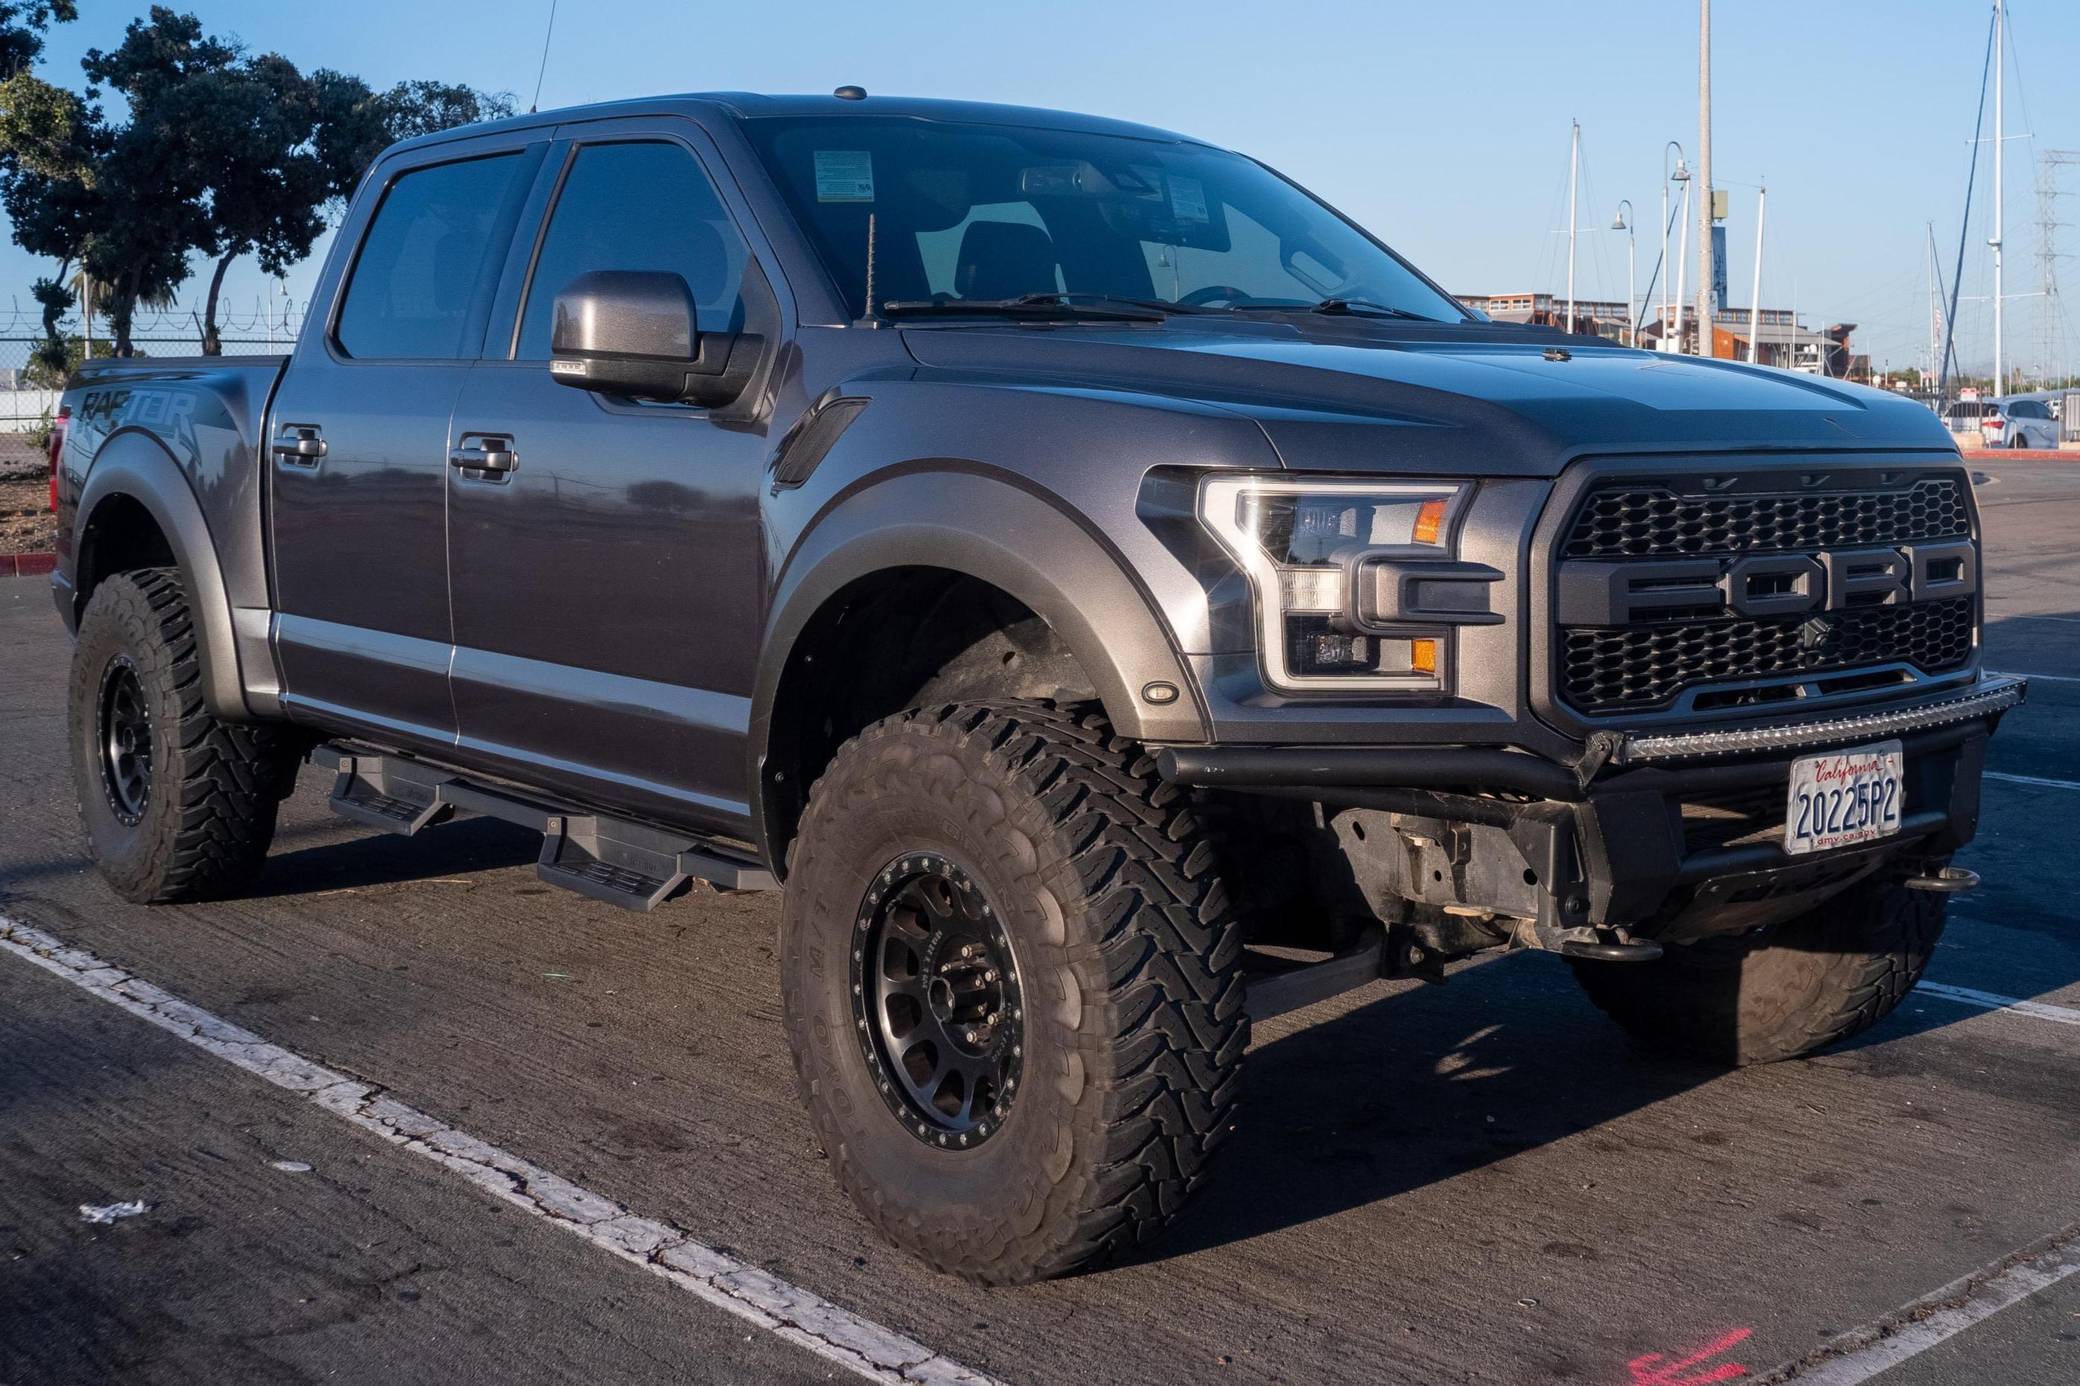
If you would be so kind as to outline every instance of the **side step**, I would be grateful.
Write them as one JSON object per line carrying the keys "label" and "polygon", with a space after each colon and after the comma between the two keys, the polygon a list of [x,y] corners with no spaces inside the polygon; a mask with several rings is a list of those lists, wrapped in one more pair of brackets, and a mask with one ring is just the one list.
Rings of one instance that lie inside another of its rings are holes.
{"label": "side step", "polygon": [[406,758],[326,744],[311,752],[311,763],[337,772],[329,806],[344,818],[408,836],[463,809],[535,829],[545,835],[536,873],[544,882],[637,912],[647,912],[695,878],[732,891],[777,890],[775,877],[751,857],[718,844],[623,819],[573,812],[550,801],[468,782],[440,768]]}

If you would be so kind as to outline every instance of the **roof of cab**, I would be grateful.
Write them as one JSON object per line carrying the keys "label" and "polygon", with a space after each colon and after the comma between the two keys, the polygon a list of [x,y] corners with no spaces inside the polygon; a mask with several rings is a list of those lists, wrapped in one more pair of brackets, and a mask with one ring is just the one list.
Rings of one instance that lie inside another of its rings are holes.
{"label": "roof of cab", "polygon": [[398,143],[391,150],[413,149],[489,132],[558,125],[569,122],[655,114],[675,114],[745,120],[775,117],[849,118],[891,116],[959,123],[1007,125],[1102,134],[1170,142],[1205,143],[1182,134],[1135,123],[1076,113],[992,103],[925,98],[868,96],[856,99],[825,95],[775,95],[723,92],[666,95],[554,109],[440,131]]}

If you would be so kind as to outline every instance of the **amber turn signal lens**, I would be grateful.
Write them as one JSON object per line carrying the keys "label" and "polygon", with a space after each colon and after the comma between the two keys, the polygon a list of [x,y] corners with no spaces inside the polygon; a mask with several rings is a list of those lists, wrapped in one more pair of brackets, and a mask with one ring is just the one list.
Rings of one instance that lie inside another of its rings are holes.
{"label": "amber turn signal lens", "polygon": [[1438,642],[1433,638],[1423,638],[1410,641],[1410,666],[1412,671],[1435,675],[1438,668]]}
{"label": "amber turn signal lens", "polygon": [[1430,545],[1440,544],[1443,535],[1447,506],[1447,501],[1441,497],[1424,501],[1419,508],[1413,527],[1413,538],[1416,543]]}

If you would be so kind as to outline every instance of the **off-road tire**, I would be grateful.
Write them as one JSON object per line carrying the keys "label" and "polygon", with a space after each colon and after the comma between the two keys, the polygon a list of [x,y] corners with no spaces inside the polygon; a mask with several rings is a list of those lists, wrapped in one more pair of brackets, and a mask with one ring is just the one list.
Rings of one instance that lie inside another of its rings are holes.
{"label": "off-road tire", "polygon": [[1945,897],[1874,877],[1788,921],[1749,933],[1672,946],[1660,960],[1644,963],[1572,961],[1574,973],[1590,999],[1645,1047],[1741,1066],[1798,1057],[1862,1032],[1889,1014],[1917,984],[1943,930]]}
{"label": "off-road tire", "polygon": [[[196,633],[177,571],[158,567],[113,575],[98,584],[82,615],[71,667],[68,727],[78,808],[98,869],[119,896],[135,903],[163,903],[219,897],[239,891],[260,868],[275,829],[279,801],[293,784],[296,761],[292,738],[279,728],[219,722],[204,705]],[[120,661],[127,661],[150,721],[150,779],[142,813],[128,823],[100,766],[104,679]]]}
{"label": "off-road tire", "polygon": [[[1186,792],[1161,781],[1147,752],[1115,735],[1103,716],[1032,702],[917,709],[873,724],[841,748],[814,788],[792,850],[780,945],[785,1020],[803,1094],[838,1181],[883,1235],[939,1269],[984,1284],[1020,1283],[1072,1272],[1146,1241],[1173,1221],[1206,1179],[1209,1158],[1231,1129],[1246,1034],[1240,928]],[[881,1096],[854,1033],[849,944],[862,899],[887,861],[909,851],[937,852],[958,863],[997,906],[1022,973],[1025,1039],[1020,1091],[998,1130],[972,1150],[936,1150],[907,1130]]]}

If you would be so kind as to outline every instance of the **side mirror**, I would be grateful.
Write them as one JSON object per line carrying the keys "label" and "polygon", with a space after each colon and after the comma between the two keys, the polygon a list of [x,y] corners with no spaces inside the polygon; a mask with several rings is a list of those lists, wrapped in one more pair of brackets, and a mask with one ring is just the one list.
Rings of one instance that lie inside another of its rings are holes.
{"label": "side mirror", "polygon": [[738,335],[699,332],[695,302],[683,276],[667,271],[592,271],[574,278],[554,299],[550,371],[553,379],[575,388],[642,399],[720,406],[738,398],[748,381],[749,367],[730,370],[733,357],[756,357],[757,341]]}

